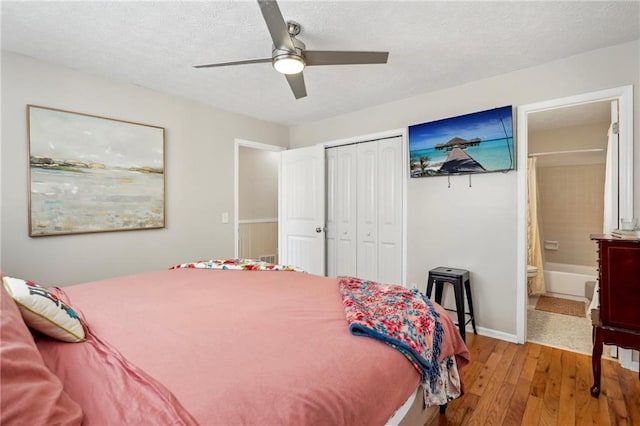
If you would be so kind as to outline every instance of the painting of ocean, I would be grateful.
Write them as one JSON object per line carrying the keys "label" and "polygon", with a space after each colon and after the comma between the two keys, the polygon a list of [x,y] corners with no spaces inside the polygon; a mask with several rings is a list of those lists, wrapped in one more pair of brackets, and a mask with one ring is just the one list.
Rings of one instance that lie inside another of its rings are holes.
{"label": "painting of ocean", "polygon": [[453,174],[490,172],[510,170],[514,168],[515,160],[511,105],[494,109],[412,126],[409,127],[409,136],[410,168],[412,177],[421,177]]}
{"label": "painting of ocean", "polygon": [[33,168],[31,172],[31,185],[32,231],[33,235],[60,233],[75,233],[113,230],[157,228],[163,225],[163,209],[162,174],[120,170],[108,170],[92,169],[80,171],[57,170]]}
{"label": "painting of ocean", "polygon": [[157,127],[38,107],[29,106],[30,154],[29,174],[30,236],[37,236],[158,228],[164,228],[164,129]]}

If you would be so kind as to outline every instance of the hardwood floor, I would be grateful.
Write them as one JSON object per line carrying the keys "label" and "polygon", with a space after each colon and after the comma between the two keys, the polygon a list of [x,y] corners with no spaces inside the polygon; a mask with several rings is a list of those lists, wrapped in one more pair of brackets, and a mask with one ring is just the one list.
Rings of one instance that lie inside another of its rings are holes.
{"label": "hardwood floor", "polygon": [[591,360],[589,356],[531,343],[519,345],[477,335],[467,334],[467,344],[471,353],[472,362],[462,370],[466,390],[465,395],[449,404],[445,415],[439,415],[425,426],[448,425],[640,425],[640,380],[637,373],[621,368],[617,362],[603,359],[601,393],[598,399],[591,397],[590,390],[592,383]]}

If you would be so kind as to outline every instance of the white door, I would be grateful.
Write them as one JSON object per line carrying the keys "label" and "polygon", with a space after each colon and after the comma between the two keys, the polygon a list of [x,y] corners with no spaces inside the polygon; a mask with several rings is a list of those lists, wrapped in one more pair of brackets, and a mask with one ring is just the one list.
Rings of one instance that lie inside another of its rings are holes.
{"label": "white door", "polygon": [[337,230],[336,241],[336,275],[356,276],[357,272],[356,265],[357,242],[356,238],[357,234],[356,218],[357,208],[356,188],[357,172],[357,152],[356,145],[345,145],[337,148],[337,160],[336,219]]}
{"label": "white door", "polygon": [[279,213],[280,234],[279,253],[280,263],[297,266],[312,274],[325,275],[325,235],[324,231],[325,217],[325,165],[324,148],[319,145],[305,148],[283,151],[281,161],[279,195],[280,204]]}
{"label": "white door", "polygon": [[378,274],[377,280],[384,283],[394,283],[398,284],[402,282],[402,229],[403,211],[402,204],[403,200],[402,193],[403,166],[402,153],[402,139],[398,137],[378,141],[378,170],[377,174],[378,182]]}
{"label": "white door", "polygon": [[403,219],[403,181],[405,172],[403,158],[403,141],[400,136],[330,148],[326,150],[327,178],[327,248],[328,276],[348,275],[366,279],[390,283],[403,283]]}
{"label": "white door", "polygon": [[357,143],[357,253],[357,277],[377,281],[378,277],[378,213],[379,203],[378,198],[379,186],[378,146],[377,142]]}
{"label": "white door", "polygon": [[326,200],[326,264],[327,276],[334,277],[338,275],[336,268],[337,259],[336,258],[336,240],[337,230],[336,209],[337,199],[336,201],[337,181],[337,148],[334,148],[325,150],[326,160],[326,164],[325,168],[326,174],[326,191],[327,195]]}

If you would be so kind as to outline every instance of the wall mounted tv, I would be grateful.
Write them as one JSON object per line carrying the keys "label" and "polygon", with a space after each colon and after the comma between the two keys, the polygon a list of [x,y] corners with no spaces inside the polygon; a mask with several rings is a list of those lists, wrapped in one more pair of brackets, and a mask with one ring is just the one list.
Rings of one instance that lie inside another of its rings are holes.
{"label": "wall mounted tv", "polygon": [[513,130],[513,106],[501,107],[426,123],[409,126],[409,157],[411,178],[505,171],[514,169],[515,161]]}

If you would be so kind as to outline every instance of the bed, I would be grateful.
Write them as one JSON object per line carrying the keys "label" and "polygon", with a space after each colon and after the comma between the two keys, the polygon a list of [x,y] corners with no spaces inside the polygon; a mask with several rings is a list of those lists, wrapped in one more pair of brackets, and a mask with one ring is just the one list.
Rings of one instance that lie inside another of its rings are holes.
{"label": "bed", "polygon": [[[264,268],[220,261],[177,265],[171,269],[46,290],[64,313],[76,315],[84,333],[77,343],[64,342],[34,331],[35,347],[47,371],[38,374],[56,383],[55,400],[41,403],[47,415],[61,415],[59,411],[70,410],[69,424],[79,423],[78,410],[84,425],[126,424],[277,425],[361,425],[406,424],[423,418],[427,405],[441,405],[462,394],[459,371],[468,361],[469,354],[447,312],[416,293],[396,286],[374,287],[398,290],[416,306],[422,303],[438,320],[430,322],[421,317],[414,320],[438,335],[420,343],[426,355],[415,358],[415,348],[381,335],[377,324],[368,335],[365,324],[371,321],[353,306],[367,310],[371,304],[370,282],[349,278],[327,278],[295,271]],[[33,403],[17,390],[10,392],[13,352],[5,350],[7,321],[18,321],[5,313],[15,308],[2,288],[3,323],[2,376],[2,424],[21,424],[22,407]],[[352,302],[350,289],[367,289],[366,297]],[[14,393],[22,396],[18,407],[10,399]],[[379,302],[375,309],[389,310]]]}

